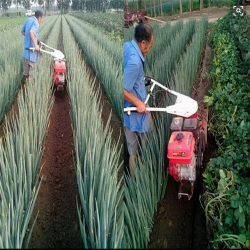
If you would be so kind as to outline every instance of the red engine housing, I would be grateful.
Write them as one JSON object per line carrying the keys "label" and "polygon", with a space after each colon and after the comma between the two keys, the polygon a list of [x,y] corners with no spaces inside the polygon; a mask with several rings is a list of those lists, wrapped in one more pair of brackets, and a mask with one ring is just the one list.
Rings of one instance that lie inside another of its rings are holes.
{"label": "red engine housing", "polygon": [[207,127],[208,111],[203,109],[202,115],[198,116],[198,111],[191,116],[186,118],[180,117],[174,117],[170,126],[171,134],[168,146],[168,150],[167,154],[169,161],[169,174],[176,180],[174,181],[180,182],[178,196],[179,200],[182,197],[188,197],[189,201],[192,198],[194,189],[194,185],[197,179],[200,175],[202,166],[203,158],[203,154],[205,149],[206,143],[206,135]]}
{"label": "red engine housing", "polygon": [[54,62],[54,72],[53,76],[54,82],[56,86],[60,85],[64,85],[65,83],[65,79],[66,65],[66,61],[64,60],[55,59]]}
{"label": "red engine housing", "polygon": [[169,141],[168,148],[168,154],[167,154],[169,161],[169,169],[170,175],[172,175],[176,181],[180,182],[180,176],[179,169],[180,165],[190,165],[192,161],[194,152],[195,142],[194,136],[192,132],[184,131],[177,131],[172,133]]}

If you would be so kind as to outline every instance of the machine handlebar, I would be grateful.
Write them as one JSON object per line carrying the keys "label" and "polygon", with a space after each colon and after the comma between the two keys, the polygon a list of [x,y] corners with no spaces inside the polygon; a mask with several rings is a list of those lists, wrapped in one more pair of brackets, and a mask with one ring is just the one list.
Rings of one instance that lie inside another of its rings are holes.
{"label": "machine handlebar", "polygon": [[152,81],[151,80],[152,78],[148,76],[145,76],[145,86],[148,86],[152,85]]}
{"label": "machine handlebar", "polygon": [[33,52],[35,51],[35,48],[33,47],[26,47],[25,50],[29,50]]}

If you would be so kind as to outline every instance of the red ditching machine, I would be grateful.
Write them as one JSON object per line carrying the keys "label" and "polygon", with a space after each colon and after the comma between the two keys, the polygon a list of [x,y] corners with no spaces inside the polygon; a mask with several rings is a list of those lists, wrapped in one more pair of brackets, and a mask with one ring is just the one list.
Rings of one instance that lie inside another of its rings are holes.
{"label": "red ditching machine", "polygon": [[[203,157],[207,143],[207,129],[208,109],[203,109],[199,115],[198,104],[196,101],[189,97],[171,90],[149,77],[145,77],[146,86],[150,85],[151,87],[144,104],[147,104],[150,96],[154,95],[153,92],[154,87],[157,86],[169,93],[177,97],[174,105],[168,106],[166,108],[148,107],[146,111],[166,112],[175,115],[172,120],[171,126],[170,127],[171,135],[168,143],[167,156],[169,160],[169,164],[168,173],[178,182],[180,182],[178,196],[179,200],[182,197],[187,197],[189,201],[192,198],[194,190],[194,185],[198,178],[200,177],[203,164]],[[137,111],[136,106],[123,109],[129,116],[131,111]]]}
{"label": "red ditching machine", "polygon": [[[66,81],[66,60],[64,54],[60,51],[50,47],[44,43],[40,41],[39,40],[38,44],[40,51],[40,52],[49,54],[50,55],[54,57],[54,69],[53,78],[54,86],[57,91],[63,91],[65,87]],[[33,48],[26,48],[24,49],[30,50],[34,52],[35,50],[35,48],[31,47]]]}
{"label": "red ditching machine", "polygon": [[142,22],[145,22],[147,19],[147,13],[148,12],[140,10],[142,11],[129,12],[125,13],[124,16],[124,27],[128,28],[128,27],[132,25],[134,26]]}
{"label": "red ditching machine", "polygon": [[124,10],[124,26],[125,28],[129,28],[129,26],[133,25],[134,27],[138,24],[147,20],[147,12],[142,10],[132,11],[128,4],[128,1],[125,1]]}

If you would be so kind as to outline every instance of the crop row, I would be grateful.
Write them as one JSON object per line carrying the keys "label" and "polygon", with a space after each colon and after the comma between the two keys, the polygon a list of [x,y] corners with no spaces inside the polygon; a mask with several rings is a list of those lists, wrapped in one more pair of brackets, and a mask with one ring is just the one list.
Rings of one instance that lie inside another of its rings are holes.
{"label": "crop row", "polygon": [[209,129],[215,139],[217,146],[217,157],[210,160],[207,166],[205,174],[206,191],[203,197],[206,215],[208,231],[210,235],[210,243],[212,248],[250,248],[250,175],[249,177],[250,164],[249,156],[250,152],[250,138],[249,134],[250,130],[249,107],[250,103],[249,92],[249,59],[247,56],[247,49],[250,45],[249,34],[249,26],[250,20],[249,16],[239,17],[233,17],[231,10],[228,15],[221,19],[213,31],[212,43],[214,51],[214,56],[210,73],[212,84],[212,88],[209,95],[206,99],[207,105],[211,107],[212,113],[212,117],[209,125]]}
{"label": "crop row", "polygon": [[182,29],[173,36],[170,38],[172,38],[168,45],[163,49],[161,55],[156,54],[156,56],[152,55],[152,61],[153,65],[150,66],[151,70],[146,71],[146,74],[151,76],[156,79],[163,84],[170,80],[169,79],[173,70],[174,70],[180,59],[185,49],[188,42],[189,42],[193,35],[195,30],[195,20],[191,20],[185,25],[183,29]]}
{"label": "crop row", "polygon": [[152,69],[152,65],[157,61],[159,57],[167,46],[169,46],[170,42],[171,40],[172,42],[172,37],[173,37],[183,29],[183,21],[179,21],[173,26],[172,27],[170,23],[166,23],[164,26],[156,25],[151,28],[153,28],[154,38],[154,44],[152,48],[147,56],[147,66],[151,71]]}
{"label": "crop row", "polygon": [[69,24],[72,31],[85,56],[88,63],[94,71],[95,75],[101,82],[103,86],[107,96],[111,104],[114,108],[118,116],[122,121],[122,82],[123,84],[122,75],[122,49],[121,44],[112,42],[104,33],[101,37],[100,34],[96,29],[85,24],[74,17],[67,15],[66,19]]}
{"label": "crop row", "polygon": [[81,232],[85,248],[121,248],[123,236],[122,194],[121,184],[122,180],[118,180],[118,173],[120,166],[119,160],[121,151],[118,147],[118,142],[114,143],[111,139],[110,123],[108,122],[105,126],[102,122],[101,115],[102,109],[99,98],[99,91],[94,90],[95,80],[92,80],[75,42],[68,24],[63,17],[63,43],[68,65],[68,90],[70,98],[71,108],[71,116],[73,124],[74,143],[76,154],[76,160],[75,165],[81,205],[78,210]]}
{"label": "crop row", "polygon": [[80,13],[76,13],[74,14],[70,14],[89,23],[106,31],[112,36],[112,34],[113,34],[121,39],[123,38],[123,14],[121,13],[83,13],[85,14]]}
{"label": "crop row", "polygon": [[[6,120],[6,124],[4,136],[0,140],[0,164],[1,168],[0,179],[0,190],[1,202],[0,211],[1,215],[0,220],[0,248],[4,249],[9,248],[16,248],[27,247],[35,221],[31,227],[28,233],[27,229],[41,183],[40,172],[39,168],[43,152],[43,143],[45,138],[48,120],[53,101],[51,98],[51,85],[52,71],[48,69],[48,65],[52,63],[52,58],[46,56],[40,60],[39,71],[35,72],[34,78],[29,80],[20,92],[18,96],[18,117],[14,114]],[[52,46],[56,46],[59,35],[59,18],[52,29],[48,25],[43,34],[48,34],[51,30],[51,34],[48,39],[48,43]],[[28,235],[26,243],[24,241],[27,231]]]}
{"label": "crop row", "polygon": [[22,25],[26,19],[25,17],[19,17],[11,18],[7,17],[9,18],[0,18],[0,33],[1,33],[10,29],[14,28],[14,27]]}

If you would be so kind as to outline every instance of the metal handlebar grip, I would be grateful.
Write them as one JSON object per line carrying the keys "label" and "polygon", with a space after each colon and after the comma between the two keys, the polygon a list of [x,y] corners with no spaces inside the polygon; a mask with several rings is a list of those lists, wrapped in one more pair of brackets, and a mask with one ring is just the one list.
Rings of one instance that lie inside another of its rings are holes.
{"label": "metal handlebar grip", "polygon": [[153,85],[152,84],[151,78],[152,80],[152,78],[148,76],[145,76],[145,86]]}
{"label": "metal handlebar grip", "polygon": [[31,47],[26,47],[25,50],[29,50],[33,52],[35,51],[35,48]]}

